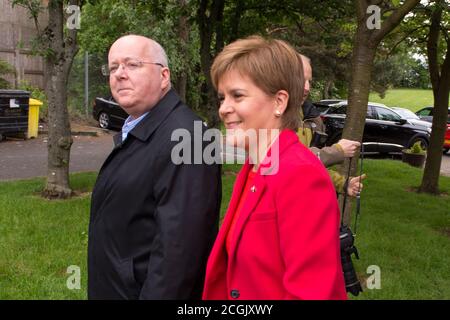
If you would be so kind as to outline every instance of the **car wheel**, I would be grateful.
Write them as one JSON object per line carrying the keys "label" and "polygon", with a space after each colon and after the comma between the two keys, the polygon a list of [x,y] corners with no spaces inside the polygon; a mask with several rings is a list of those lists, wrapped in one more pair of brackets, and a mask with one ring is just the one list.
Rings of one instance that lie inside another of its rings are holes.
{"label": "car wheel", "polygon": [[427,150],[428,146],[428,142],[424,139],[419,137],[420,138],[415,138],[411,143],[409,147],[412,147],[416,142],[420,142],[421,147],[426,150]]}
{"label": "car wheel", "polygon": [[110,126],[110,118],[108,114],[103,112],[101,113],[100,113],[98,121],[99,123],[99,127],[103,129],[108,129]]}
{"label": "car wheel", "polygon": [[447,154],[449,152],[450,148],[445,148],[443,151],[444,154]]}

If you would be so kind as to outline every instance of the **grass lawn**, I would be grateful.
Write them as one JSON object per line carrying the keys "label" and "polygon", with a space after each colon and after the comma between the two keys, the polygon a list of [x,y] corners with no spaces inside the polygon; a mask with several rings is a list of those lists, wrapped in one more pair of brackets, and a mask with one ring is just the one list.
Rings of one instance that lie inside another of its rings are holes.
{"label": "grass lawn", "polygon": [[429,106],[433,106],[433,93],[431,89],[392,89],[387,91],[385,96],[383,99],[376,93],[371,93],[369,96],[369,101],[381,103],[386,105],[390,107],[400,107],[409,109],[414,112],[418,111],[422,108]]}
{"label": "grass lawn", "polygon": [[[378,265],[381,270],[381,290],[366,290],[358,299],[450,299],[450,178],[441,177],[441,189],[448,195],[437,197],[410,192],[409,187],[419,185],[421,172],[398,161],[382,160],[366,160],[365,167],[368,177],[362,197],[362,210],[356,243],[362,259],[354,262],[361,277],[368,277],[366,270],[369,265]],[[79,197],[66,201],[48,201],[40,198],[35,194],[43,185],[43,180],[39,179],[0,183],[0,299],[86,299],[86,259],[90,190],[96,178],[96,173],[72,174],[72,187],[83,193]],[[224,166],[222,215],[225,210],[239,166]],[[69,276],[66,272],[70,265],[78,265],[81,270],[81,290],[69,290],[65,284]]]}

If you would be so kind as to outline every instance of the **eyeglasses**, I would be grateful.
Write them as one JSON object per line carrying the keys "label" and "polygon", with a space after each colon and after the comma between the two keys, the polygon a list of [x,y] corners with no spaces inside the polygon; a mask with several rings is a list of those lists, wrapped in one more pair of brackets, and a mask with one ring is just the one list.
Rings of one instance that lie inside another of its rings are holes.
{"label": "eyeglasses", "polygon": [[140,68],[145,64],[149,64],[158,65],[162,67],[165,67],[160,63],[147,62],[138,60],[131,59],[119,64],[114,64],[110,66],[106,65],[103,65],[101,69],[102,73],[104,76],[108,76],[114,74],[119,68],[121,64],[125,70],[131,71],[136,70]]}

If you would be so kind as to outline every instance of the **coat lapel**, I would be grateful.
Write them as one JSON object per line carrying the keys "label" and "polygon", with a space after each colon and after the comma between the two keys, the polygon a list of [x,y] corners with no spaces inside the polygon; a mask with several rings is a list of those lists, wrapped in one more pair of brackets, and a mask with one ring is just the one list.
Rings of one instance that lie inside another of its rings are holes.
{"label": "coat lapel", "polygon": [[[245,184],[248,173],[252,167],[247,161],[243,166],[236,179],[229,205],[226,214],[211,252],[207,267],[207,280],[209,285],[222,279],[226,271],[228,256],[226,250],[226,240],[231,223],[233,219],[233,214],[238,206],[239,200]],[[206,291],[205,294],[209,294]]]}
{"label": "coat lapel", "polygon": [[[241,210],[233,232],[230,248],[228,267],[232,265],[238,243],[249,217],[262,197],[267,186],[265,176],[276,174],[279,169],[279,159],[282,153],[291,145],[299,141],[296,133],[291,130],[283,130],[280,134],[275,142],[268,151],[266,157],[260,166],[254,179],[253,184],[249,187],[252,189],[248,193],[244,205]],[[246,170],[244,178],[242,176],[239,186],[239,191],[237,199],[234,199],[233,207],[230,206],[227,215],[235,211],[244,187],[248,173],[251,167],[250,165]],[[228,233],[229,225],[224,236]]]}
{"label": "coat lapel", "polygon": [[245,226],[246,223],[250,215],[258,203],[262,196],[266,187],[266,184],[264,176],[260,175],[259,171],[255,176],[253,183],[250,185],[250,189],[248,193],[247,192],[247,197],[239,215],[238,219],[234,228],[230,245],[229,261],[229,265],[231,264],[235,254],[236,250],[235,250]]}

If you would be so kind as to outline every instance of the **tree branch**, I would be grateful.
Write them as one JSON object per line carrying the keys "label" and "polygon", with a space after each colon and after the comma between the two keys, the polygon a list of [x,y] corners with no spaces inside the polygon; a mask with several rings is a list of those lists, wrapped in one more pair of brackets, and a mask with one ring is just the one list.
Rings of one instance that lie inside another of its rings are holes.
{"label": "tree branch", "polygon": [[416,28],[415,28],[406,34],[396,43],[395,44],[391,49],[386,56],[386,59],[392,54],[397,47],[398,46],[408,37],[415,32],[421,29],[423,29],[428,26],[426,25],[422,25]]}
{"label": "tree branch", "polygon": [[355,6],[357,15],[357,19],[360,20],[365,19],[366,13],[367,8],[369,4],[368,4],[367,0],[354,0],[355,2]]}
{"label": "tree branch", "polygon": [[412,10],[416,5],[420,3],[420,0],[406,0],[404,4],[397,9],[382,23],[381,28],[372,34],[371,39],[372,44],[378,44],[384,37],[386,35],[390,32],[399,24],[406,14]]}
{"label": "tree branch", "polygon": [[38,17],[39,19],[39,14],[42,10],[43,8],[40,4],[40,0],[11,0],[11,4],[13,8],[16,4],[17,5],[26,9],[27,9],[30,14],[36,28],[38,38],[39,37],[41,37],[42,33],[39,22]]}

